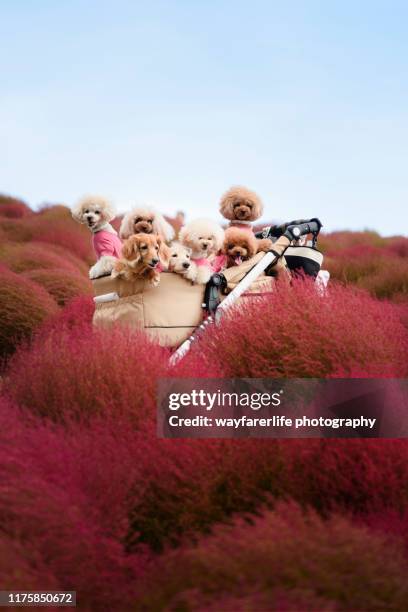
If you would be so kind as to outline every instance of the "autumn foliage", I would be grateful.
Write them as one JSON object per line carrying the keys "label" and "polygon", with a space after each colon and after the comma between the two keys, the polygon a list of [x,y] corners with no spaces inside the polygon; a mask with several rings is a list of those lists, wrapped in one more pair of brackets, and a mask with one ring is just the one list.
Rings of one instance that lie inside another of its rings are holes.
{"label": "autumn foliage", "polygon": [[218,328],[212,327],[176,367],[169,365],[169,353],[142,333],[123,328],[96,330],[92,328],[93,303],[87,271],[93,260],[89,232],[73,221],[65,205],[46,206],[36,213],[16,199],[4,197],[0,199],[0,350],[3,367],[0,382],[0,586],[12,590],[77,590],[78,610],[143,611],[174,610],[212,612],[342,610],[408,610],[408,444],[406,440],[258,440],[253,439],[167,440],[156,436],[156,388],[160,377],[407,377],[408,329],[407,238],[384,238],[373,232],[338,232],[322,236],[321,243],[333,279],[324,297],[308,282],[299,278],[291,287],[279,286],[274,295],[254,300],[229,314]]}

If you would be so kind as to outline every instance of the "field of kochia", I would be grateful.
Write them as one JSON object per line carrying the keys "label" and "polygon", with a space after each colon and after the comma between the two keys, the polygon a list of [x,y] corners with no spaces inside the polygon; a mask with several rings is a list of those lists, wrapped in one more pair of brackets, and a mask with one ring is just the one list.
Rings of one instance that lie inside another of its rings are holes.
{"label": "field of kochia", "polygon": [[281,286],[264,301],[240,308],[200,341],[184,360],[171,368],[168,350],[154,344],[140,332],[118,329],[96,332],[92,327],[92,287],[87,274],[93,258],[89,231],[73,221],[65,205],[47,206],[36,213],[18,199],[0,196],[0,563],[0,585],[3,590],[76,590],[79,610],[283,611],[338,610],[408,610],[408,440],[164,440],[156,437],[156,382],[161,376],[249,378],[408,377],[408,237],[383,238],[374,232],[339,232],[322,235],[320,243],[331,278],[327,294],[323,298],[307,280],[296,279],[291,287]]}

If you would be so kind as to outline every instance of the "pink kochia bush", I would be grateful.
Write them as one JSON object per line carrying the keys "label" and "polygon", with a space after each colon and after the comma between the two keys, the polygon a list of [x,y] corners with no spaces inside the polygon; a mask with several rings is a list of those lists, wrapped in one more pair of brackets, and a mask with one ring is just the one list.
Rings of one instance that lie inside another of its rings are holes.
{"label": "pink kochia bush", "polygon": [[94,302],[92,297],[86,295],[73,298],[63,309],[58,310],[56,314],[48,318],[46,322],[39,328],[38,333],[40,341],[52,332],[55,333],[65,333],[69,330],[76,327],[87,328],[87,332],[91,331],[92,320],[95,308]]}
{"label": "pink kochia bush", "polygon": [[[66,222],[62,221],[57,223],[53,222],[51,227],[48,220],[44,220],[43,227],[34,228],[33,232],[34,240],[40,242],[59,246],[74,254],[89,265],[95,262],[95,255],[92,247],[91,238],[88,231],[84,236],[82,227],[77,228],[77,224],[73,227],[67,226]],[[76,222],[72,221],[73,225]]]}
{"label": "pink kochia bush", "polygon": [[57,269],[69,271],[73,273],[86,272],[87,268],[86,264],[61,247],[39,243],[12,243],[10,242],[0,246],[0,261],[16,273],[20,273],[31,270],[40,269]]}
{"label": "pink kochia bush", "polygon": [[9,196],[0,194],[0,216],[15,219],[25,217],[33,214],[31,210],[22,200]]}
{"label": "pink kochia bush", "polygon": [[408,368],[408,334],[402,323],[399,310],[390,304],[380,302],[361,291],[332,284],[326,296],[321,297],[309,281],[298,280],[290,287],[281,285],[273,295],[243,304],[224,319],[219,327],[214,327],[196,346],[191,356],[196,358],[198,351],[203,359],[216,365],[220,376],[233,377],[317,377],[348,376],[357,371],[367,376],[406,376]]}
{"label": "pink kochia bush", "polygon": [[24,273],[24,277],[29,279],[40,285],[54,298],[58,305],[63,306],[73,298],[82,295],[91,295],[93,292],[91,282],[84,276],[77,273],[72,273],[64,270],[56,269],[40,269],[38,270],[32,270]]}
{"label": "pink kochia bush", "polygon": [[60,426],[52,426],[21,412],[15,407],[0,400],[0,520],[2,528],[2,543],[8,550],[0,562],[0,582],[3,588],[16,589],[48,589],[77,590],[81,609],[98,610],[127,610],[134,595],[142,569],[147,563],[146,553],[142,550],[132,555],[127,553],[123,542],[128,528],[129,491],[137,473],[136,450],[138,441],[133,431],[114,421],[94,422],[92,431],[78,426],[68,430]]}
{"label": "pink kochia bush", "polygon": [[[293,440],[289,443],[282,442],[285,470],[285,493],[303,505],[310,505],[325,515],[332,511],[339,511],[362,516],[391,512],[405,514],[408,509],[408,440],[367,439],[345,440],[319,440]],[[387,530],[385,520],[382,525]]]}
{"label": "pink kochia bush", "polygon": [[10,355],[21,341],[30,339],[38,327],[49,317],[56,313],[57,309],[56,303],[44,289],[32,281],[17,275],[4,268],[0,268],[0,361]]}
{"label": "pink kochia bush", "polygon": [[231,526],[217,528],[212,536],[201,540],[196,546],[186,545],[175,551],[169,551],[155,564],[140,590],[135,610],[210,610],[214,611],[279,610],[406,610],[408,606],[408,588],[406,577],[408,566],[402,547],[380,535],[375,535],[363,528],[354,526],[345,518],[335,515],[325,521],[312,512],[304,513],[295,504],[280,504],[274,511],[270,511],[252,520],[239,519]]}
{"label": "pink kochia bush", "polygon": [[345,283],[353,283],[360,287],[368,290],[373,295],[379,298],[385,298],[400,299],[404,294],[408,300],[408,262],[405,256],[399,256],[399,252],[404,252],[406,242],[402,238],[400,241],[391,243],[387,249],[370,246],[365,246],[357,244],[352,247],[343,250],[328,259],[327,264],[333,279],[337,279]]}
{"label": "pink kochia bush", "polygon": [[88,324],[71,327],[56,328],[47,335],[38,337],[30,348],[20,351],[12,363],[8,388],[14,400],[21,406],[25,406],[36,413],[57,420],[62,420],[72,417],[85,420],[94,414],[111,413],[118,417],[125,414],[132,415],[139,420],[147,413],[152,418],[152,407],[156,400],[156,379],[167,371],[168,351],[153,343],[143,334],[120,328],[105,330],[93,330]]}

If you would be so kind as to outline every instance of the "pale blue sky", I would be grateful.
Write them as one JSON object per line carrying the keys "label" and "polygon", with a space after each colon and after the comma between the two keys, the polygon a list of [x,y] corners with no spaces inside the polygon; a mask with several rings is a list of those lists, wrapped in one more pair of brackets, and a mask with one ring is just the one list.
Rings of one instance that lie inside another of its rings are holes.
{"label": "pale blue sky", "polygon": [[218,216],[217,205],[221,193],[232,184],[242,183],[258,191],[266,203],[265,219],[320,216],[327,229],[372,227],[385,234],[408,233],[408,1],[367,0],[219,1],[208,0],[128,1],[0,0],[0,135],[0,191],[25,198],[33,207],[45,201],[71,203],[85,192],[98,192],[112,196],[122,211],[135,202],[153,202],[169,215],[180,209],[191,215]]}

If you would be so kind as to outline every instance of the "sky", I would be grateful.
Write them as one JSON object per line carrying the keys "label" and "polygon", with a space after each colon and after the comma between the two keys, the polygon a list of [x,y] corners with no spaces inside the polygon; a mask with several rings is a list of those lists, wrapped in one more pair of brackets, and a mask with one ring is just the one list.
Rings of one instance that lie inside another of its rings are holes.
{"label": "sky", "polygon": [[384,235],[408,234],[408,2],[392,0],[251,0],[178,0],[156,1],[0,0],[0,192],[24,198],[33,208],[45,203],[72,203],[84,193],[100,193],[112,198],[122,213],[137,203],[151,203],[168,215],[182,209],[188,217],[205,216],[219,220],[218,203],[223,192],[233,184],[243,184],[258,192],[266,205],[263,220],[286,220],[319,216],[327,230],[372,228]]}

